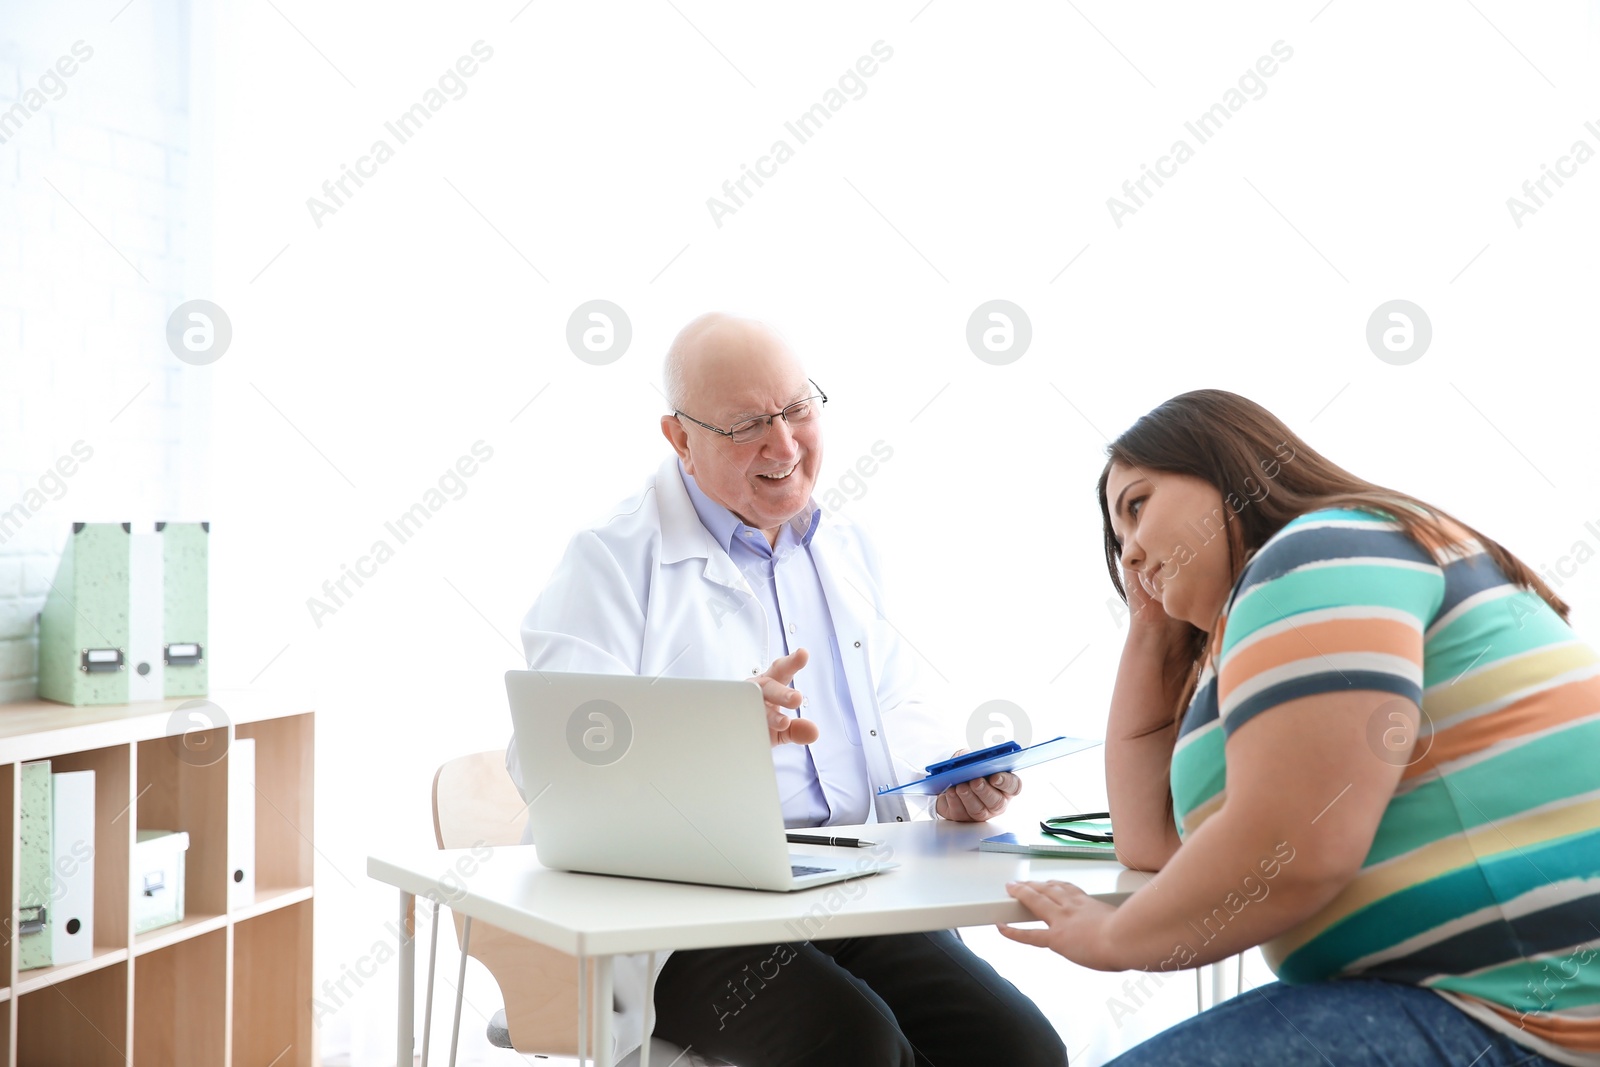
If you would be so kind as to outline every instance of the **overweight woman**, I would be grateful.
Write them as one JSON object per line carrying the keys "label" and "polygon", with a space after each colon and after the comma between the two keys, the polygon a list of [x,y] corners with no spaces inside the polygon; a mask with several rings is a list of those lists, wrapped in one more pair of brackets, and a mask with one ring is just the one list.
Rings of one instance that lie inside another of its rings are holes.
{"label": "overweight woman", "polygon": [[1170,971],[1212,963],[1259,945],[1278,979],[1186,1020],[1116,1059],[1117,1067],[1217,1065],[1600,1065],[1600,656],[1567,625],[1568,606],[1502,546],[1418,499],[1362,480],[1318,454],[1263,407],[1233,393],[1205,389],[1169,399],[1113,442],[1098,488],[1111,581],[1129,604],[1131,620],[1112,699],[1105,752],[1116,852],[1125,865],[1158,873],[1117,908],[1062,882],[1015,882],[1009,891],[1048,927],[1001,927],[1004,935],[1100,970]]}

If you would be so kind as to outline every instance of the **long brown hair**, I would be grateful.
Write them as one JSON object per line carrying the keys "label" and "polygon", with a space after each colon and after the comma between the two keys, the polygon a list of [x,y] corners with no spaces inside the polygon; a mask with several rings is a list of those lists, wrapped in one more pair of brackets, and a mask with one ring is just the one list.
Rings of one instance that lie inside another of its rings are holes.
{"label": "long brown hair", "polygon": [[[1175,396],[1145,415],[1107,447],[1108,460],[1096,490],[1102,514],[1106,560],[1112,583],[1126,604],[1128,598],[1120,577],[1120,549],[1112,530],[1106,487],[1112,464],[1196,477],[1212,485],[1223,497],[1222,522],[1227,535],[1230,590],[1254,552],[1295,517],[1324,507],[1348,507],[1374,512],[1394,521],[1442,567],[1449,560],[1441,554],[1474,538],[1513,584],[1536,593],[1566,622],[1570,608],[1533,571],[1503,547],[1447,513],[1409,495],[1362,480],[1315,451],[1271,412],[1245,397],[1224,390],[1202,389]],[[1180,691],[1172,722],[1181,721],[1207,660],[1221,650],[1214,619],[1209,632],[1191,624],[1187,640],[1169,656],[1163,681],[1166,692]]]}

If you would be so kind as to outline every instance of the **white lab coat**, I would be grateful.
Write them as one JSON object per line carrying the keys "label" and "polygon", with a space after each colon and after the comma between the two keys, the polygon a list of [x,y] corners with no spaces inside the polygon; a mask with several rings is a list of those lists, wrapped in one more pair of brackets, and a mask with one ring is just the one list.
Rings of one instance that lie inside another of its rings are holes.
{"label": "white lab coat", "polygon": [[[770,666],[768,617],[737,566],[701,523],[673,456],[604,525],[579,532],[570,542],[560,565],[522,622],[522,635],[529,669],[705,678],[753,677]],[[883,602],[876,553],[858,526],[824,513],[810,546],[834,625],[870,778],[869,791],[922,777],[925,765],[948,756],[959,743],[958,731],[917,694],[916,653],[899,637]],[[628,956],[616,960],[614,1031],[619,1059],[642,1043],[647,956]],[[903,821],[928,811],[926,799],[895,796],[874,798],[876,821]],[[514,739],[507,752],[507,769],[526,799],[544,786],[522,780]]]}

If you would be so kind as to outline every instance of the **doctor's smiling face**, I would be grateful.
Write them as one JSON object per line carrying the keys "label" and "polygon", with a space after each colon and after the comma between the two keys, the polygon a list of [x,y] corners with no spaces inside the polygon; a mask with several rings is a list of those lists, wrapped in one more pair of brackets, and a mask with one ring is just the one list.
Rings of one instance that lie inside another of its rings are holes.
{"label": "doctor's smiling face", "polygon": [[1118,540],[1125,584],[1137,583],[1169,616],[1210,631],[1232,585],[1222,495],[1216,487],[1196,476],[1110,463],[1105,488],[1105,501],[1114,535]]}
{"label": "doctor's smiling face", "polygon": [[816,417],[791,425],[786,418],[774,418],[761,437],[740,443],[693,420],[727,431],[753,417],[772,415],[815,393],[796,355],[774,331],[760,322],[714,313],[698,317],[679,333],[667,358],[666,374],[669,403],[684,416],[664,415],[660,426],[689,473],[706,495],[775,542],[782,525],[803,512],[810,500],[822,459],[821,419]]}

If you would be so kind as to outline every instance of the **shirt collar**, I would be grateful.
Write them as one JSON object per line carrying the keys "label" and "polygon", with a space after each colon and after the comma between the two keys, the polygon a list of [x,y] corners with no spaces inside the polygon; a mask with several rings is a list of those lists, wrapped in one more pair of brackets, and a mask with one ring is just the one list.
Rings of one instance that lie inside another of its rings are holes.
{"label": "shirt collar", "polygon": [[735,540],[746,540],[761,552],[782,551],[785,542],[809,546],[821,520],[822,512],[814,499],[808,501],[807,509],[792,519],[780,533],[778,546],[769,547],[763,534],[756,530],[757,537],[745,539],[745,532],[752,529],[727,508],[710,499],[685,469],[680,458],[678,462],[678,470],[699,519],[720,546],[731,554]]}

